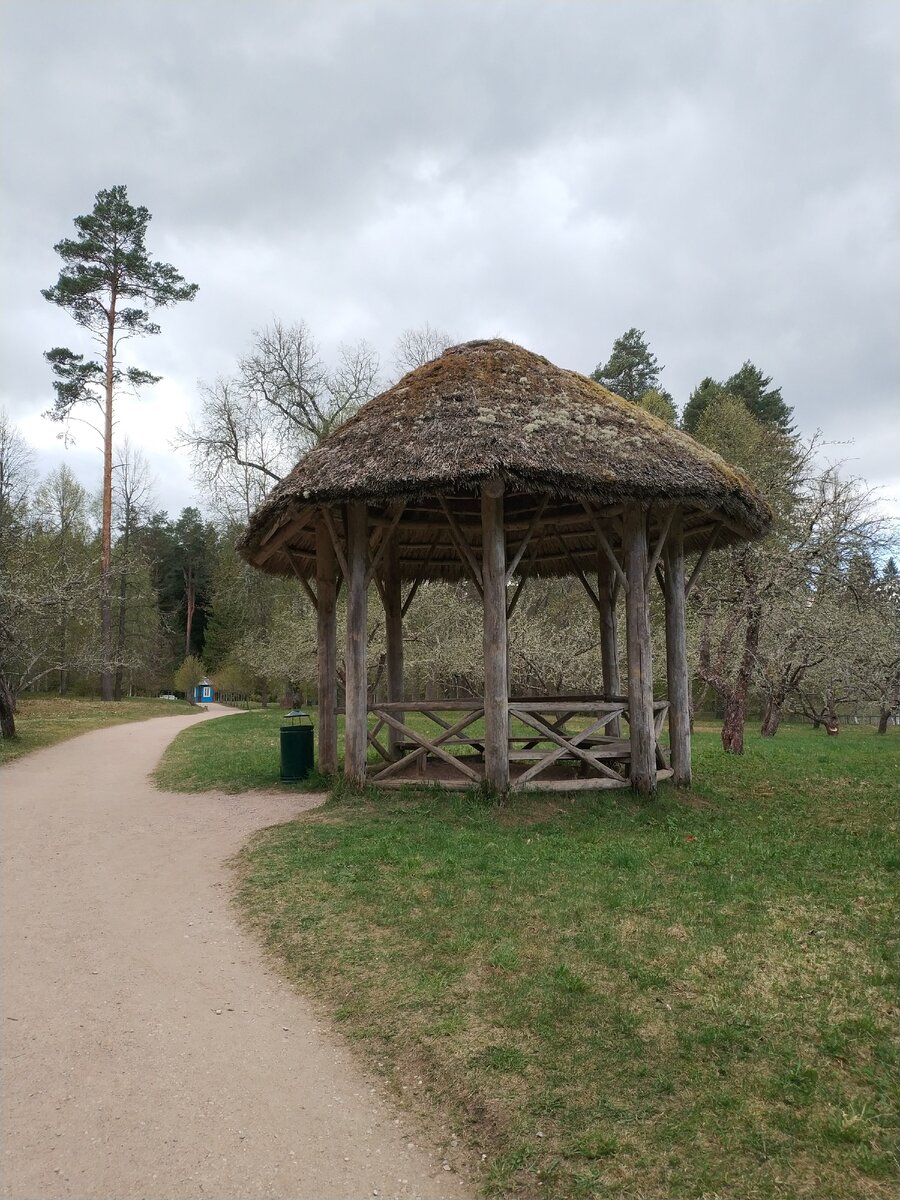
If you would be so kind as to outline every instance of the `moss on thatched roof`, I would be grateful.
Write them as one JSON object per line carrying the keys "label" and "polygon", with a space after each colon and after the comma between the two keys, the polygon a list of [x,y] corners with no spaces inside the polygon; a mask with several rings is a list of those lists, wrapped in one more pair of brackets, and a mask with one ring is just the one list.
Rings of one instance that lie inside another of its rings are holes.
{"label": "moss on thatched roof", "polygon": [[[274,527],[302,520],[308,507],[361,499],[382,507],[395,500],[425,500],[441,495],[474,496],[483,480],[502,477],[509,496],[533,497],[549,493],[561,503],[588,501],[602,508],[635,500],[649,505],[681,503],[725,524],[724,541],[761,536],[768,529],[772,515],[749,478],[688,436],[579,374],[556,367],[546,359],[504,340],[473,341],[448,349],[439,358],[415,370],[373,400],[298,463],[255,513],[237,547],[248,562],[278,574],[311,567],[310,528],[293,544],[294,564],[285,553],[259,554]],[[401,544],[416,542],[413,517],[404,516],[399,528]],[[542,573],[565,574],[571,568],[561,554],[555,570],[550,562]],[[435,573],[446,578],[461,573],[448,567]],[[411,549],[410,562],[423,556]],[[552,504],[544,520],[554,520]]]}

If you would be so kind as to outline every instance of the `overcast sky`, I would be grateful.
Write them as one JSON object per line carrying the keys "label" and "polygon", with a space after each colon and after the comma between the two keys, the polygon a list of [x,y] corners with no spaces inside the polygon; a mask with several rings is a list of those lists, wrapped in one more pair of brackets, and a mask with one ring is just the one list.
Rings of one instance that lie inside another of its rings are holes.
{"label": "overcast sky", "polygon": [[157,473],[159,504],[175,511],[193,499],[188,463],[168,446],[175,429],[197,405],[197,382],[232,372],[253,331],[275,318],[307,321],[328,356],[340,342],[368,338],[389,368],[399,332],[428,321],[461,340],[500,334],[584,373],[608,356],[614,337],[638,325],[665,368],[662,381],[681,406],[702,376],[727,377],[748,357],[774,378],[806,434],[820,427],[838,457],[900,504],[897,45],[895,5],[874,0],[357,0],[254,0],[254,4],[209,0],[1,0],[0,7],[2,114],[1,398],[46,467],[65,460],[92,489],[99,481],[100,459],[89,432],[67,451],[42,413],[53,399],[43,350],[61,344],[87,350],[81,330],[39,294],[60,272],[52,244],[73,232],[72,217],[90,211],[97,190],[124,182],[132,202],[150,208],[149,250],[201,286],[196,302],[161,312],[162,336],[139,343],[139,362],[165,377],[139,401],[122,401],[120,429],[145,448]]}

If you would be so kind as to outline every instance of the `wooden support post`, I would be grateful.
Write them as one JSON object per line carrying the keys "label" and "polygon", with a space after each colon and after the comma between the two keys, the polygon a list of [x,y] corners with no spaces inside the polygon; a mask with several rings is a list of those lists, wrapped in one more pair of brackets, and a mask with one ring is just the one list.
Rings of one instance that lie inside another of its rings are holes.
{"label": "wooden support post", "polygon": [[367,593],[366,580],[368,553],[368,514],[365,502],[353,500],[347,503],[347,629],[345,659],[345,775],[352,783],[363,784],[366,772],[368,696],[367,681]]}
{"label": "wooden support post", "polygon": [[484,699],[485,711],[485,780],[503,794],[509,788],[509,722],[506,573],[503,486],[501,481],[493,480],[483,484],[481,494],[483,557],[482,564],[484,659],[485,681]]}
{"label": "wooden support post", "polygon": [[[598,603],[603,692],[609,697],[622,694],[619,668],[617,620],[616,616],[617,578],[605,552],[601,548],[598,557]],[[619,717],[615,717],[609,726],[609,733],[620,737],[621,729]]]}
{"label": "wooden support post", "polygon": [[[383,557],[383,588],[382,597],[385,615],[387,686],[387,703],[402,701],[404,690],[403,605],[399,561],[399,549],[396,537],[392,537]],[[388,733],[389,746],[392,757],[396,757],[402,735],[394,726],[389,726]],[[394,715],[399,723],[404,723],[403,711],[396,711]]]}
{"label": "wooden support post", "polygon": [[337,679],[336,644],[336,561],[331,536],[321,516],[316,525],[317,667],[318,699],[318,763],[320,771],[327,774],[336,772],[338,764],[337,745],[336,689]]}
{"label": "wooden support post", "polygon": [[687,788],[691,783],[690,683],[687,659],[685,608],[685,579],[682,513],[679,509],[673,518],[664,552],[665,569],[665,609],[666,651],[669,709],[670,752],[675,785]]}
{"label": "wooden support post", "polygon": [[626,617],[631,768],[630,776],[632,789],[643,795],[653,795],[656,788],[656,744],[653,701],[651,641],[646,583],[648,552],[644,512],[637,503],[627,506],[623,515],[623,537],[626,559],[627,590],[626,595]]}

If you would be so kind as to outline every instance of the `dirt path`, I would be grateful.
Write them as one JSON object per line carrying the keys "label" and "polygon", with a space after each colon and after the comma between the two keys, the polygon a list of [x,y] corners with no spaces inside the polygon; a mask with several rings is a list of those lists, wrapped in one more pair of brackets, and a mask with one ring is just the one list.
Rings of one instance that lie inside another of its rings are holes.
{"label": "dirt path", "polygon": [[169,740],[199,716],[164,718],[97,731],[19,760],[0,771],[3,817],[2,1037],[4,1064],[0,1196],[24,1200],[54,1197],[159,1200],[278,1198],[282,1200],[353,1200],[364,1197],[456,1198],[471,1194],[439,1156],[421,1148],[407,1116],[396,1112],[307,1005],[267,968],[256,946],[237,926],[228,900],[229,876],[224,864],[253,830],[291,818],[318,798],[256,794],[244,797],[160,794],[146,779]]}

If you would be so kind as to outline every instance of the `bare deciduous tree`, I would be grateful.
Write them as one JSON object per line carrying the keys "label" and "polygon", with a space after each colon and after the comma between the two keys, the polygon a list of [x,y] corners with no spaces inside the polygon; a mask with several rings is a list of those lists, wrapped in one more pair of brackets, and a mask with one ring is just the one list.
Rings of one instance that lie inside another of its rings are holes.
{"label": "bare deciduous tree", "polygon": [[5,738],[16,736],[14,713],[19,692],[34,686],[51,675],[78,669],[83,671],[94,669],[99,662],[98,643],[93,636],[62,639],[59,635],[61,621],[86,613],[97,598],[98,586],[95,557],[58,551],[51,539],[39,536],[19,539],[6,549],[0,561],[0,730]]}
{"label": "bare deciduous tree", "polygon": [[0,407],[0,541],[9,536],[15,524],[23,519],[27,505],[28,496],[33,477],[34,456],[31,449],[16,428],[5,408]]}
{"label": "bare deciduous tree", "polygon": [[254,334],[253,349],[240,360],[237,375],[201,386],[202,406],[200,421],[178,431],[176,444],[190,451],[197,479],[204,484],[222,515],[231,520],[246,520],[268,490],[294,466],[299,457],[344,421],[377,391],[379,366],[378,354],[364,342],[339,347],[338,360],[333,369],[326,366],[309,328],[302,322],[289,325],[278,321]]}
{"label": "bare deciduous tree", "polygon": [[432,327],[427,321],[424,326],[404,330],[397,339],[394,351],[394,363],[398,378],[410,371],[431,361],[438,357],[449,347],[454,344],[454,339],[445,331]]}

